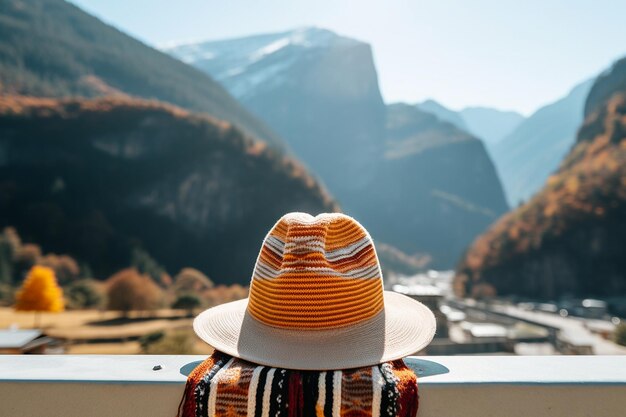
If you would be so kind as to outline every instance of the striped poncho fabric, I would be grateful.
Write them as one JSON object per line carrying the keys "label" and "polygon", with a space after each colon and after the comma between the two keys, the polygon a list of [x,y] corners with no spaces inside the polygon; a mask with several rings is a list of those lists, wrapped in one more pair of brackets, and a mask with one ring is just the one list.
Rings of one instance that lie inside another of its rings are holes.
{"label": "striped poncho fabric", "polygon": [[302,371],[261,366],[216,351],[190,373],[177,417],[415,417],[418,409],[417,376],[401,359],[369,367],[331,371]]}

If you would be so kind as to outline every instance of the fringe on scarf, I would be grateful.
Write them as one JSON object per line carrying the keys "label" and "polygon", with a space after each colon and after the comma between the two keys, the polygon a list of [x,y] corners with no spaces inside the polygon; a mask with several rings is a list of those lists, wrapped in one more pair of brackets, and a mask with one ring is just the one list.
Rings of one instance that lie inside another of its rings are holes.
{"label": "fringe on scarf", "polygon": [[183,397],[179,405],[177,417],[416,417],[418,406],[418,388],[416,375],[401,359],[369,367],[332,371],[302,371],[260,366],[216,351],[189,374]]}

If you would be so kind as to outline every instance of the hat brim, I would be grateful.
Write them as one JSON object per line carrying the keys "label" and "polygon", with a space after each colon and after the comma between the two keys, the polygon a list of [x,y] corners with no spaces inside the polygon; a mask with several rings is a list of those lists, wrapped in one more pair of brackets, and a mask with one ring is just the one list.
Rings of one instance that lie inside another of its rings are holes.
{"label": "hat brim", "polygon": [[227,303],[208,309],[196,317],[193,324],[194,330],[199,337],[214,348],[227,354],[258,364],[274,367],[305,370],[325,370],[344,369],[368,366],[405,357],[421,350],[429,344],[434,336],[436,328],[436,322],[433,313],[423,304],[406,296],[394,292],[384,291],[384,310],[373,318],[361,323],[336,329],[307,331],[278,328],[266,325],[252,317],[247,310],[247,299]]}

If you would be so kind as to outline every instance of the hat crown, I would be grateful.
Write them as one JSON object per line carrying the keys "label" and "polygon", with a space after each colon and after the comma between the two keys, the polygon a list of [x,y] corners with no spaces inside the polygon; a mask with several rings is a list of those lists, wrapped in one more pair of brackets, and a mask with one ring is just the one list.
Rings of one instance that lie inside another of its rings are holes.
{"label": "hat crown", "polygon": [[351,325],[371,319],[383,310],[384,302],[381,270],[372,240],[366,230],[355,220],[348,216],[338,213],[326,213],[314,217],[304,213],[289,213],[280,219],[265,238],[253,272],[248,307],[248,311],[254,318],[267,325],[288,329],[317,330],[337,328]]}

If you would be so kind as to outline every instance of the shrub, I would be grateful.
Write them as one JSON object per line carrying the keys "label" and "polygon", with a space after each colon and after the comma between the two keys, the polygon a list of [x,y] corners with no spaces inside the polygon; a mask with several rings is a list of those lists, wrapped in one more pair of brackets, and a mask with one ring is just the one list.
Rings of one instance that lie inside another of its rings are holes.
{"label": "shrub", "polygon": [[618,344],[624,346],[626,346],[626,323],[622,323],[616,327],[614,334],[614,341]]}
{"label": "shrub", "polygon": [[23,244],[14,255],[14,260],[18,271],[24,271],[28,270],[38,263],[42,256],[42,252],[40,246],[33,244]]}
{"label": "shrub", "polygon": [[140,274],[135,268],[129,268],[118,272],[107,280],[107,294],[108,298],[107,309],[121,311],[126,315],[129,311],[138,310],[143,311],[157,309],[161,304],[163,295],[161,289],[154,283],[150,277],[144,274]]}
{"label": "shrub", "polygon": [[172,330],[165,333],[159,332],[147,335],[140,341],[142,349],[142,353],[147,354],[169,354],[197,354],[195,347],[196,335],[189,329]]}
{"label": "shrub", "polygon": [[13,305],[15,292],[13,287],[12,286],[8,284],[0,283],[0,305],[8,306]]}
{"label": "shrub", "polygon": [[65,293],[70,307],[74,309],[97,308],[104,306],[105,296],[104,289],[102,288],[102,284],[92,279],[82,279],[74,282],[67,287]]}
{"label": "shrub", "polygon": [[172,308],[177,309],[183,309],[187,311],[187,316],[192,316],[195,309],[201,306],[202,303],[200,298],[194,294],[183,294],[179,295],[175,302],[172,304]]}
{"label": "shrub", "polygon": [[244,287],[238,284],[234,284],[229,286],[219,285],[203,293],[203,297],[207,302],[211,306],[242,299],[248,296],[249,291],[249,287]]}
{"label": "shrub", "polygon": [[77,279],[80,275],[80,268],[77,262],[72,257],[65,255],[47,254],[40,259],[37,263],[40,265],[46,266],[54,270],[58,281],[61,285],[67,284]]}
{"label": "shrub", "polygon": [[489,283],[480,282],[472,286],[471,297],[477,299],[487,299],[495,297],[497,292],[493,285],[487,284]]}
{"label": "shrub", "polygon": [[147,334],[141,337],[140,336],[139,343],[141,347],[141,348],[144,353],[149,349],[150,345],[151,345],[161,340],[165,335],[166,334],[162,331],[156,331]]}
{"label": "shrub", "polygon": [[142,274],[150,276],[155,283],[165,288],[172,284],[172,278],[162,266],[146,251],[140,248],[135,248],[132,253],[132,258],[131,265],[135,268]]}

